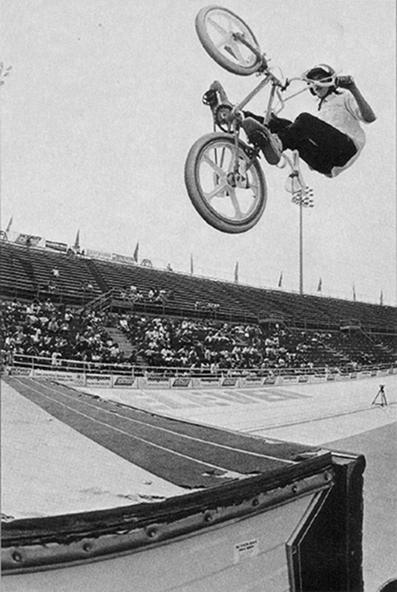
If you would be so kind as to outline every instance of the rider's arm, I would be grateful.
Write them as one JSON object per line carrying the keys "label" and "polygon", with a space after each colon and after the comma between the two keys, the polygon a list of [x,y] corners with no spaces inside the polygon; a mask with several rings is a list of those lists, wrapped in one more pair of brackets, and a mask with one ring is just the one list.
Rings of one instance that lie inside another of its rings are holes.
{"label": "rider's arm", "polygon": [[352,76],[342,76],[337,78],[338,87],[345,88],[350,91],[354,98],[356,102],[360,112],[363,120],[367,123],[371,123],[376,120],[376,116],[370,105],[368,103],[363,96],[361,92],[358,88]]}

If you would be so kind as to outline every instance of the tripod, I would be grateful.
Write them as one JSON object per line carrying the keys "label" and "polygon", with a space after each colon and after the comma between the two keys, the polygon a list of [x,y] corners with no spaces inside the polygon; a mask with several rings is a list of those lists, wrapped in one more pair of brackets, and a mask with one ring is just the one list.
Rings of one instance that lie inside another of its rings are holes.
{"label": "tripod", "polygon": [[[385,385],[380,384],[382,385],[379,385],[379,390],[372,402],[371,405],[387,406],[388,404],[387,398],[386,395],[384,388]],[[376,402],[378,398],[380,398],[380,402]]]}

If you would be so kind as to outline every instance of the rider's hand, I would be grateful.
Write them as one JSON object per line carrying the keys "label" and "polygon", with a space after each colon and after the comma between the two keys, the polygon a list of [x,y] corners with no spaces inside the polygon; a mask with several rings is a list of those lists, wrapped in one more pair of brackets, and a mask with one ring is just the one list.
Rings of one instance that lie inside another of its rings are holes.
{"label": "rider's hand", "polygon": [[343,76],[338,76],[336,80],[336,83],[337,87],[344,88],[349,90],[353,88],[355,84],[353,77],[350,75],[345,75]]}

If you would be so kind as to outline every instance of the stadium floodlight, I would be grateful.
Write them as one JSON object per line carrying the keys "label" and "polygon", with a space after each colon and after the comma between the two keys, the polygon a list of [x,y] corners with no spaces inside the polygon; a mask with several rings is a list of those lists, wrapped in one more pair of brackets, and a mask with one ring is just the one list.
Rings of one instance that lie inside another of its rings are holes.
{"label": "stadium floodlight", "polygon": [[303,295],[303,208],[314,208],[313,191],[308,185],[303,189],[297,185],[296,190],[292,190],[292,197],[291,202],[298,206],[299,206],[299,294]]}

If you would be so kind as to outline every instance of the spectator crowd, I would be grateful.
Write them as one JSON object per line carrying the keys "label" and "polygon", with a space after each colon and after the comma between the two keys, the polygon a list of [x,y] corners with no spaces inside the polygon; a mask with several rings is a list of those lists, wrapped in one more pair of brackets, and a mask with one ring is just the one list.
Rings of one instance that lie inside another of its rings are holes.
{"label": "spectator crowd", "polygon": [[[1,351],[2,358],[7,362],[16,354],[49,358],[53,366],[59,365],[61,358],[96,364],[137,364],[143,366],[179,367],[215,373],[219,370],[259,369],[264,371],[287,368],[311,369],[317,366],[335,366],[348,363],[365,365],[385,361],[379,358],[382,347],[371,343],[361,334],[350,334],[339,331],[332,332],[289,330],[279,324],[263,325],[227,323],[209,319],[195,319],[163,317],[129,313],[113,313],[74,308],[64,305],[57,306],[49,299],[44,301],[22,302],[15,299],[11,301],[0,301]],[[133,286],[126,289],[126,298],[139,298],[139,291]],[[170,296],[153,289],[150,298],[166,298]],[[130,343],[129,351],[119,346],[122,341]]]}

